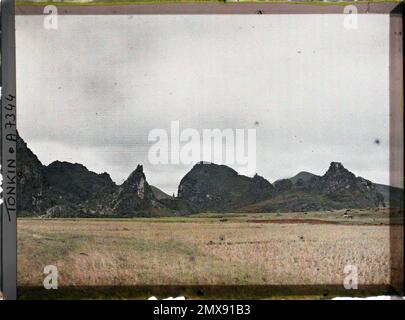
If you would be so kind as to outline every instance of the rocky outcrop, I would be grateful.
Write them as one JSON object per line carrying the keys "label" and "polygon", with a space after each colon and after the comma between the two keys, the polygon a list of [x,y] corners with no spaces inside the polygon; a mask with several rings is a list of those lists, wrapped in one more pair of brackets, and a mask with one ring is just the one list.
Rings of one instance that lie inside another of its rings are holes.
{"label": "rocky outcrop", "polygon": [[98,174],[89,170],[81,164],[56,161],[47,166],[43,165],[22,139],[17,137],[17,208],[19,216],[74,217],[142,217],[183,215],[200,212],[289,212],[357,208],[372,208],[383,206],[403,207],[403,190],[381,185],[377,185],[361,177],[357,177],[340,163],[332,162],[324,175],[318,176],[304,171],[290,179],[278,180],[273,184],[257,174],[253,177],[241,175],[231,168],[224,165],[201,162],[195,165],[181,180],[178,190],[178,197],[170,196],[148,183],[142,165],[138,165],[122,185],[116,185],[107,173]]}
{"label": "rocky outcrop", "polygon": [[110,195],[114,192],[116,186],[115,184],[107,173],[98,174],[88,170],[86,167],[80,164],[74,163],[56,161],[47,166],[44,171],[45,177],[49,184],[51,191],[62,197],[66,197],[71,202],[78,203],[96,198],[99,198]]}
{"label": "rocky outcrop", "polygon": [[263,177],[257,174],[255,174],[251,182],[251,184],[248,190],[248,193],[251,197],[253,201],[255,201],[268,198],[270,196],[275,193],[275,187],[267,180]]}
{"label": "rocky outcrop", "polygon": [[44,175],[46,169],[38,159],[36,155],[29,149],[23,139],[17,134],[17,142],[16,140],[17,152],[16,156],[17,164],[17,211],[20,216],[25,215],[37,215],[44,211],[49,205],[49,200],[47,196],[48,183]]}
{"label": "rocky outcrop", "polygon": [[113,211],[116,215],[135,215],[136,213],[146,211],[151,208],[155,199],[153,192],[146,180],[146,177],[143,171],[143,165],[138,165],[136,169],[130,175],[124,183],[119,187],[117,192],[112,203]]}
{"label": "rocky outcrop", "polygon": [[373,183],[361,177],[357,177],[340,163],[336,162],[332,162],[327,171],[323,176],[319,176],[308,174],[305,175],[305,180],[300,176],[294,184],[290,179],[277,180],[274,184],[276,191],[275,196],[259,203],[241,208],[240,211],[253,212],[288,212],[317,211],[348,208],[372,208],[384,206],[384,197],[378,191]]}
{"label": "rocky outcrop", "polygon": [[293,183],[288,179],[283,179],[275,182],[274,185],[278,193],[288,191],[292,189],[293,185]]}
{"label": "rocky outcrop", "polygon": [[384,202],[383,195],[378,192],[372,182],[361,177],[357,177],[340,163],[336,162],[332,162],[327,172],[318,180],[311,180],[312,183],[311,188],[317,190],[322,194],[335,203],[335,207],[342,208],[359,208],[383,206]]}
{"label": "rocky outcrop", "polygon": [[193,167],[183,178],[180,183],[178,190],[178,198],[187,201],[194,212],[207,212],[212,211],[217,212],[232,211],[244,205],[255,203],[270,197],[274,191],[274,187],[265,179],[257,175],[253,178],[240,175],[234,170],[224,165],[219,165],[211,163],[201,162]]}
{"label": "rocky outcrop", "polygon": [[81,164],[57,161],[53,162],[48,166],[44,166],[27,146],[25,142],[18,135],[17,146],[17,183],[18,200],[17,207],[19,216],[70,217],[98,217],[109,216],[113,217],[128,216],[156,216],[182,214],[186,211],[187,206],[181,201],[170,202],[170,198],[164,200],[169,202],[165,204],[157,199],[147,181],[141,165],[136,168],[122,185],[117,186],[107,173],[98,174],[89,170]]}

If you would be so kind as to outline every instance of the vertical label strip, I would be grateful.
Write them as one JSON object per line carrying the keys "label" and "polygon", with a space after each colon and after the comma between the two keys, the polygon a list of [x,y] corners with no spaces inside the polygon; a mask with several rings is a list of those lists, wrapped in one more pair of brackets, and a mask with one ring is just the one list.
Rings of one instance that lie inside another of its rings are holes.
{"label": "vertical label strip", "polygon": [[16,154],[16,83],[15,50],[15,7],[14,0],[1,0],[1,72],[2,84],[1,107],[1,160],[2,188],[3,189],[2,196],[3,202],[1,206],[1,287],[4,297],[9,300],[16,299],[16,213],[17,203]]}
{"label": "vertical label strip", "polygon": [[[389,21],[390,25],[389,44],[390,48],[389,59],[389,78],[390,112],[390,157],[390,185],[404,187],[404,136],[403,75],[403,4],[400,4],[394,12],[390,14]],[[403,226],[390,225],[390,266],[391,270],[390,279],[390,284],[395,291],[400,295],[404,295],[404,271],[402,262],[404,261],[404,231]],[[390,211],[390,219],[393,223],[393,217],[394,213]],[[390,207],[394,209],[395,205],[390,203]]]}

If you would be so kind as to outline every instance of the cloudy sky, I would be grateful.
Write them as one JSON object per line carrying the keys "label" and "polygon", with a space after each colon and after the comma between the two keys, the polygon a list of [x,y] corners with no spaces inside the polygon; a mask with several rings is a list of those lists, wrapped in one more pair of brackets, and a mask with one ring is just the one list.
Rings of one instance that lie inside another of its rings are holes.
{"label": "cloudy sky", "polygon": [[[156,16],[59,16],[58,30],[45,30],[42,16],[17,16],[17,71],[18,127],[20,134],[43,163],[48,164],[55,160],[77,162],[96,172],[108,172],[117,183],[122,183],[139,162],[143,164],[148,181],[169,193],[175,192],[180,180],[193,165],[189,164],[155,165],[149,162],[148,153],[153,142],[147,140],[152,129],[170,129],[171,121],[179,121],[180,129],[192,128],[200,132],[204,129],[256,129],[256,162],[255,171],[270,181],[294,175],[301,170],[323,175],[331,161],[339,161],[356,174],[376,182],[389,184],[388,97],[388,15],[360,15],[357,30],[346,30],[341,15],[316,15]],[[244,167],[232,166],[244,173]]]}

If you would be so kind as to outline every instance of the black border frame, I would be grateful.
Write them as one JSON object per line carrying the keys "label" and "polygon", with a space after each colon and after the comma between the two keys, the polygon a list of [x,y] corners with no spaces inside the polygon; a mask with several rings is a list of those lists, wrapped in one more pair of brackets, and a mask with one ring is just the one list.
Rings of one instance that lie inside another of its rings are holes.
{"label": "black border frame", "polygon": [[[0,288],[7,299],[16,299],[16,223],[15,206],[16,198],[15,187],[6,185],[9,180],[13,181],[15,177],[10,163],[15,165],[15,142],[11,137],[16,134],[15,125],[6,127],[7,120],[15,116],[16,79],[15,74],[15,15],[32,15],[43,14],[43,6],[31,6],[23,5],[15,7],[14,0],[2,0],[1,5],[1,53],[3,88],[1,115],[1,140],[0,155],[2,166],[1,172],[3,176],[3,196],[6,205],[1,205],[0,236],[1,243],[0,260]],[[259,3],[166,3],[96,6],[65,6],[54,3],[61,15],[78,14],[222,14],[342,14],[344,6],[332,3],[325,5],[302,3]],[[403,145],[404,139],[403,110],[403,3],[387,2],[352,3],[357,7],[359,14],[390,14],[389,54],[390,60],[389,96],[390,106],[390,181],[403,183]],[[124,287],[101,287],[101,291],[115,292],[118,297],[133,297],[138,290],[154,295],[167,296],[187,293],[202,297],[213,294],[223,298],[235,297],[242,298],[250,293],[258,296],[279,295],[283,296],[287,294],[300,295],[320,295],[327,296],[331,294],[353,295],[391,293],[404,294],[404,270],[397,270],[391,266],[391,287],[363,286],[354,292],[347,292],[341,285],[279,286],[148,286]],[[403,251],[397,250],[404,247],[392,241],[405,233],[401,228],[390,228],[391,261],[395,255],[401,255],[403,260]],[[53,298],[61,294],[71,294],[79,290],[84,294],[85,298],[97,297],[100,293],[93,294],[93,287],[80,287],[76,288],[60,288]],[[49,297],[43,288],[25,288],[40,299]]]}

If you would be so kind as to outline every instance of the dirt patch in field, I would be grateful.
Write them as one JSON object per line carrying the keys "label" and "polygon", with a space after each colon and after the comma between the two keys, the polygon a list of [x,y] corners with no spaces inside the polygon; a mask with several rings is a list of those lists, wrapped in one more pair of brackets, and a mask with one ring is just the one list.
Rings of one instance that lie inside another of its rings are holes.
{"label": "dirt patch in field", "polygon": [[340,222],[334,221],[330,221],[314,219],[279,219],[275,220],[247,220],[247,222],[252,223],[267,223],[286,224],[299,224],[303,223],[310,224],[340,224]]}
{"label": "dirt patch in field", "polygon": [[[343,221],[332,221],[328,220],[312,219],[277,219],[273,220],[247,220],[246,222],[250,223],[271,224],[310,224],[314,225],[323,224],[343,225],[350,224],[355,224],[357,223],[353,223],[353,220]],[[361,225],[376,226],[383,225],[383,223],[361,223]]]}

